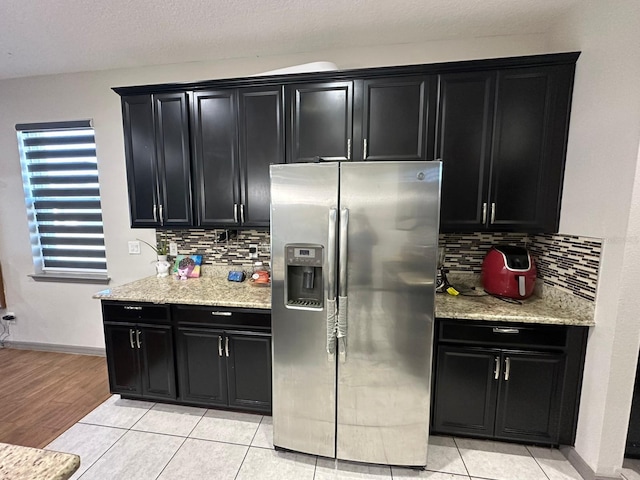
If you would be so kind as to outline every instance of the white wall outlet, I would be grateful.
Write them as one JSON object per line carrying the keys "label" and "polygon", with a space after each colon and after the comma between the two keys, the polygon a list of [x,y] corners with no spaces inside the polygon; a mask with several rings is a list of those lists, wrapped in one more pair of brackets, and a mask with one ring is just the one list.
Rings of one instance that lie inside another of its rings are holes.
{"label": "white wall outlet", "polygon": [[176,242],[170,242],[169,245],[169,255],[173,256],[174,257],[178,255],[178,247]]}
{"label": "white wall outlet", "polygon": [[254,244],[250,244],[249,247],[249,254],[248,258],[253,259],[259,258],[258,257],[258,245]]}
{"label": "white wall outlet", "polygon": [[128,253],[131,255],[139,255],[141,252],[140,246],[140,242],[138,241],[128,241]]}

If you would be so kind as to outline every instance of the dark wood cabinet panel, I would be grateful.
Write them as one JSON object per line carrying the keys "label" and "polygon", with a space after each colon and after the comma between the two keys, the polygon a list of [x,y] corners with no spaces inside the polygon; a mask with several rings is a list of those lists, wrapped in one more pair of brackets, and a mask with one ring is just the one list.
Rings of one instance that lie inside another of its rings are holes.
{"label": "dark wood cabinet panel", "polygon": [[269,412],[271,411],[271,335],[254,333],[227,333],[228,345],[228,356],[227,360],[229,395],[229,405],[238,408]]}
{"label": "dark wood cabinet panel", "polygon": [[135,325],[130,323],[123,323],[113,324],[105,323],[104,327],[107,362],[110,387],[110,392],[116,393],[141,395],[142,389],[139,360],[135,346]]}
{"label": "dark wood cabinet panel", "polygon": [[268,227],[270,219],[270,188],[269,165],[285,163],[284,132],[284,112],[283,88],[278,86],[239,90],[239,142],[241,191],[240,220],[244,227]]}
{"label": "dark wood cabinet panel", "polygon": [[173,340],[172,327],[168,325],[148,326],[139,325],[136,329],[136,341],[140,357],[142,382],[142,393],[145,398],[176,399],[175,372],[173,349]]}
{"label": "dark wood cabinet panel", "polygon": [[157,167],[155,152],[154,121],[151,95],[124,96],[121,101],[122,107],[128,187],[129,191],[130,217],[132,227],[153,227],[161,225],[157,213],[158,198]]}
{"label": "dark wood cabinet panel", "polygon": [[186,93],[167,93],[153,96],[154,106],[156,155],[159,174],[158,178],[160,197],[158,216],[164,226],[187,226],[192,225],[191,173],[188,104]]}
{"label": "dark wood cabinet panel", "polygon": [[287,120],[289,124],[288,129],[289,139],[287,159],[288,163],[315,162],[318,156],[328,161],[351,160],[350,145],[352,139],[353,107],[353,81],[335,81],[329,82],[286,86],[288,109]]}
{"label": "dark wood cabinet panel", "polygon": [[191,93],[192,135],[196,181],[196,196],[199,226],[226,226],[238,224],[239,187],[238,181],[237,128],[237,112],[235,90],[217,90],[215,91],[199,91]]}
{"label": "dark wood cabinet panel", "polygon": [[488,208],[486,196],[489,184],[495,74],[491,72],[473,72],[440,76],[440,103],[438,119],[438,137],[436,157],[443,161],[443,177],[441,195],[441,230],[446,231],[479,231],[486,225]]}
{"label": "dark wood cabinet panel", "polygon": [[219,330],[178,327],[177,332],[178,366],[180,394],[179,398],[186,402],[207,405],[227,405],[227,389],[226,368],[223,353],[223,332]]}
{"label": "dark wood cabinet panel", "polygon": [[573,73],[573,69],[564,67],[539,67],[500,71],[497,78],[496,109],[493,141],[491,198],[492,218],[491,228],[495,230],[513,230],[535,232],[552,232],[558,230],[560,201],[561,195],[569,111],[569,102]]}
{"label": "dark wood cabinet panel", "polygon": [[558,439],[562,388],[565,366],[565,358],[563,354],[531,352],[507,352],[503,352],[503,367],[497,404],[497,415],[495,427],[495,437],[503,439],[526,440],[532,442],[557,443]]}
{"label": "dark wood cabinet panel", "polygon": [[[435,80],[424,76],[415,77],[395,77],[379,79],[373,79],[356,82],[356,90],[362,89],[362,125],[353,129],[362,135],[355,135],[353,158],[368,161],[382,160],[386,161],[433,160],[433,127],[435,91]],[[356,92],[356,98],[360,98],[360,93]]]}
{"label": "dark wood cabinet panel", "polygon": [[435,376],[435,387],[433,409],[433,424],[435,429],[453,434],[471,434],[479,436],[492,436],[494,431],[495,405],[498,382],[494,375],[499,365],[500,351],[444,346],[440,346],[437,351],[437,358]]}

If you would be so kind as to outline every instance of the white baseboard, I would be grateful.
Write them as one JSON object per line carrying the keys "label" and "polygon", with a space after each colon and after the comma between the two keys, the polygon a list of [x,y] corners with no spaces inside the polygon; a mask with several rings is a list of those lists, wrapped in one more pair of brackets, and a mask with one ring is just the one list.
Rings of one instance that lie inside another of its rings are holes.
{"label": "white baseboard", "polygon": [[605,476],[597,475],[591,467],[587,463],[577,452],[573,446],[560,446],[560,450],[567,459],[578,472],[584,480],[620,480],[621,476]]}
{"label": "white baseboard", "polygon": [[31,350],[51,352],[100,356],[106,356],[105,348],[74,346],[53,344],[29,342],[20,342],[6,341],[4,344],[6,348],[11,348],[25,350]]}

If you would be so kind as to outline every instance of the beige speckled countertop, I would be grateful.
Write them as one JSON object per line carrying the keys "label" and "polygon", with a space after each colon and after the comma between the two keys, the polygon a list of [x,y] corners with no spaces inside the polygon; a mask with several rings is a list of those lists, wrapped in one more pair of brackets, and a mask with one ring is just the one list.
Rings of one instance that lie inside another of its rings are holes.
{"label": "beige speckled countertop", "polygon": [[80,457],[76,455],[8,444],[0,443],[0,480],[67,480],[80,467]]}
{"label": "beige speckled countertop", "polygon": [[[97,293],[92,298],[107,300],[145,302],[164,304],[185,304],[267,309],[271,308],[271,289],[267,287],[256,287],[247,280],[241,283],[227,281],[227,273],[233,267],[209,267],[203,270],[203,277],[181,281],[172,276],[163,278],[149,277],[124,285],[111,288]],[[467,292],[471,295],[452,296],[446,293],[436,294],[436,316],[442,318],[568,325],[587,326],[595,325],[593,318],[593,304],[553,288],[546,288],[543,297],[535,296],[524,301],[520,304],[508,303],[490,296],[469,296],[482,291]]]}
{"label": "beige speckled countertop", "polygon": [[262,286],[255,286],[247,280],[243,282],[231,282],[227,280],[227,273],[233,267],[209,267],[203,270],[203,275],[198,278],[192,278],[185,280],[179,280],[172,276],[163,278],[149,277],[120,286],[113,287],[96,293],[93,298],[104,300],[110,300],[144,302],[163,304],[184,304],[266,309],[271,309],[271,288]]}

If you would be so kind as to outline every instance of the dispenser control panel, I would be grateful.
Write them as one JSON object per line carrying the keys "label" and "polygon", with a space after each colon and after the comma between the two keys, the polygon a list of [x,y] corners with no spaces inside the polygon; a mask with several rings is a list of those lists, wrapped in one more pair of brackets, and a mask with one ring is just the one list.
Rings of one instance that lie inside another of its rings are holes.
{"label": "dispenser control panel", "polygon": [[315,267],[322,267],[322,246],[294,245],[286,245],[286,261],[287,265],[291,265]]}

